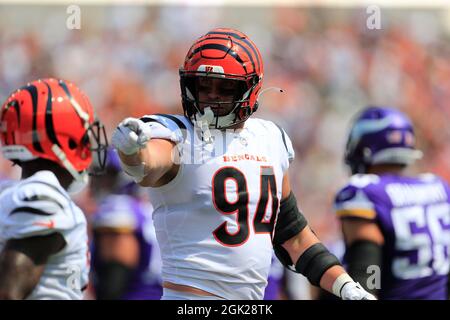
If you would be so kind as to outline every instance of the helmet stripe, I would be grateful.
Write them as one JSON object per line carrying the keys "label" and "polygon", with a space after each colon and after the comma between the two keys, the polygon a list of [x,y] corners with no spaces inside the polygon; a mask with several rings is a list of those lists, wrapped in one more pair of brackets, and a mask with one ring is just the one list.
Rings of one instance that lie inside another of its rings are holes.
{"label": "helmet stripe", "polygon": [[6,124],[4,124],[4,118],[6,114],[5,109],[4,109],[0,111],[3,111],[1,115],[0,122],[0,128],[3,136],[4,142],[7,146],[8,142],[8,136]]}
{"label": "helmet stripe", "polygon": [[62,88],[66,94],[69,99],[69,101],[72,97],[72,96],[65,82],[61,81],[58,81],[59,86],[62,87]]}
{"label": "helmet stripe", "polygon": [[84,124],[87,130],[88,123],[90,118],[89,114],[82,110],[80,105],[78,103],[73,97],[68,88],[66,83],[64,81],[60,80],[58,83],[60,87],[62,87],[66,94],[69,100],[69,101],[79,117]]}
{"label": "helmet stripe", "polygon": [[[6,111],[10,108],[13,107],[16,113],[16,115],[19,128],[20,126],[20,108],[18,100],[11,100],[7,105],[4,111],[5,111],[2,115],[0,122],[3,122],[6,115]],[[16,143],[15,137],[15,133],[13,131],[12,136],[12,144],[15,145]],[[4,135],[5,142],[8,143],[8,135],[6,132]]]}
{"label": "helmet stripe", "polygon": [[232,32],[225,32],[213,31],[206,34],[214,34],[229,35],[236,39],[241,41],[248,45],[249,46],[256,57],[258,65],[258,66],[261,70],[261,65],[258,52],[257,51],[252,43],[246,38],[242,38],[242,36]]}
{"label": "helmet stripe", "polygon": [[21,120],[20,105],[18,100],[14,100],[10,102],[10,106],[12,106],[16,112],[17,117],[18,121],[18,126],[20,126]]}
{"label": "helmet stripe", "polygon": [[[247,55],[248,55],[253,68],[254,72],[256,72],[256,69],[253,57],[252,56],[246,47],[241,44],[238,42],[233,42],[235,43],[244,50]],[[203,40],[201,41],[212,40],[228,40],[228,38],[218,37],[210,37]]]}
{"label": "helmet stripe", "polygon": [[20,128],[21,116],[19,102],[18,100],[13,100],[8,103],[7,108],[13,107],[16,113],[18,124],[18,125]]}
{"label": "helmet stripe", "polygon": [[192,52],[191,57],[196,53],[200,51],[210,49],[214,49],[228,53],[240,63],[241,63],[246,73],[247,71],[242,59],[240,57],[236,52],[225,46],[220,44],[206,44],[197,48]]}
{"label": "helmet stripe", "polygon": [[23,87],[20,89],[23,90],[28,91],[32,99],[33,114],[32,117],[32,143],[35,150],[39,152],[44,152],[44,151],[40,143],[40,142],[37,130],[37,119],[38,97],[38,91],[35,85],[31,85]]}
{"label": "helmet stripe", "polygon": [[18,100],[13,100],[9,102],[4,109],[0,120],[1,122],[5,120],[4,119],[6,115],[6,111],[11,107],[13,107],[16,113],[18,124],[18,126],[20,126],[21,118],[20,120],[21,115],[20,112],[20,108]]}
{"label": "helmet stripe", "polygon": [[56,144],[61,147],[61,146],[57,138],[54,126],[53,117],[52,106],[53,108],[52,99],[52,91],[49,85],[46,81],[43,81],[46,86],[47,86],[48,90],[46,107],[45,120],[45,126],[47,135],[52,143]]}

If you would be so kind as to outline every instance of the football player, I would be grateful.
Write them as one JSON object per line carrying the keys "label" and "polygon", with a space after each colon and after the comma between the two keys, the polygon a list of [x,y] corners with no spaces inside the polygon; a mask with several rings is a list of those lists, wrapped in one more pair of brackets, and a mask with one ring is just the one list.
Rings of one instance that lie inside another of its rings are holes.
{"label": "football player", "polygon": [[346,148],[345,161],[349,166],[353,174],[348,185],[338,192],[335,201],[337,214],[342,222],[342,229],[346,245],[345,261],[350,275],[362,285],[382,299],[447,299],[446,286],[449,271],[450,223],[450,192],[447,183],[437,176],[430,174],[413,175],[408,170],[408,166],[421,157],[421,152],[415,148],[415,135],[411,121],[402,113],[396,109],[383,107],[368,107],[358,115],[351,128]]}
{"label": "football player", "polygon": [[92,224],[94,233],[92,255],[92,269],[94,276],[94,286],[97,299],[102,300],[106,299],[110,300],[119,299],[131,300],[135,299],[144,300],[158,300],[162,297],[160,251],[157,243],[151,215],[153,210],[151,204],[141,199],[137,189],[137,185],[126,175],[122,172],[116,152],[109,149],[106,167],[106,174],[91,179],[91,192],[98,203],[97,209],[94,215]]}
{"label": "football player", "polygon": [[0,299],[82,299],[84,290],[87,285],[89,270],[86,221],[83,213],[70,198],[69,193],[80,191],[88,182],[88,172],[93,156],[97,157],[101,168],[105,161],[106,136],[103,125],[95,119],[93,109],[86,95],[70,82],[53,79],[42,79],[30,83],[11,94],[1,108],[0,117],[2,152],[3,156],[22,168],[22,179],[2,192],[0,198]]}
{"label": "football player", "polygon": [[196,40],[188,52],[179,73],[184,115],[148,115],[140,119],[128,118],[119,124],[113,134],[112,140],[119,153],[124,170],[142,186],[148,188],[154,209],[154,223],[162,257],[163,299],[262,299],[270,268],[273,248],[282,263],[293,270],[303,274],[315,285],[319,285],[345,299],[372,299],[374,298],[351,279],[333,255],[323,246],[309,227],[305,218],[298,209],[296,200],[291,190],[287,170],[295,155],[291,142],[285,131],[272,122],[249,117],[258,109],[258,97],[261,92],[264,71],[262,58],[257,47],[247,36],[238,30],[217,27]]}

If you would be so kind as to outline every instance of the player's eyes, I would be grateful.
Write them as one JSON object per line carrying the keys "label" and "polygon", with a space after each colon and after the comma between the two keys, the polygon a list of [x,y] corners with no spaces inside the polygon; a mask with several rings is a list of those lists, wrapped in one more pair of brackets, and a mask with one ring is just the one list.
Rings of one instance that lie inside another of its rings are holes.
{"label": "player's eyes", "polygon": [[222,81],[215,83],[212,81],[208,79],[201,79],[198,83],[198,91],[202,93],[210,93],[214,91],[218,94],[226,96],[233,96],[235,92],[236,87],[235,83],[227,81]]}

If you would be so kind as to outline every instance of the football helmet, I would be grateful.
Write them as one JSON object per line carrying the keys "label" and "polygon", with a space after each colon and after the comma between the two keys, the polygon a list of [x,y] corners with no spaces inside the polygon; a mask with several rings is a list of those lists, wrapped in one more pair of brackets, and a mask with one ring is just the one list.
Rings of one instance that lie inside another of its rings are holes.
{"label": "football helmet", "polygon": [[392,108],[371,106],[363,110],[356,118],[353,123],[347,140],[345,156],[345,162],[351,169],[353,174],[360,173],[365,173],[370,165],[381,164],[396,164],[407,165],[422,157],[422,152],[415,149],[415,136],[413,127],[411,122],[407,116],[398,110]]}
{"label": "football helmet", "polygon": [[[255,44],[244,34],[237,30],[226,28],[216,28],[196,40],[189,50],[185,58],[184,65],[179,69],[182,101],[183,108],[185,116],[193,122],[197,121],[206,113],[198,107],[200,103],[211,103],[209,102],[199,101],[197,77],[213,77],[237,82],[237,89],[232,103],[233,107],[229,113],[225,115],[211,114],[207,121],[210,128],[223,129],[245,121],[258,107],[257,99],[262,86],[263,76],[263,62],[259,51]],[[216,105],[230,104],[230,101],[214,101]]]}
{"label": "football helmet", "polygon": [[67,170],[74,177],[75,181],[83,180],[86,172],[91,164],[94,152],[100,167],[104,168],[106,160],[106,149],[108,144],[104,127],[94,116],[93,109],[87,96],[73,84],[67,81],[48,78],[32,82],[12,93],[0,109],[0,133],[1,149],[4,157],[18,163],[39,159],[46,159],[54,162]]}

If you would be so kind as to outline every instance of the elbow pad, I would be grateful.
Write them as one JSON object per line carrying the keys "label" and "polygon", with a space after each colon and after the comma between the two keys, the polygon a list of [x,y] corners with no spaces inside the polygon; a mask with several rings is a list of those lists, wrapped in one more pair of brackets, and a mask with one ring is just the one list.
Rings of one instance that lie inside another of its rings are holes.
{"label": "elbow pad", "polygon": [[286,267],[292,270],[293,263],[288,253],[281,245],[288,240],[297,234],[307,226],[307,222],[305,218],[298,208],[296,199],[293,193],[291,192],[288,197],[280,202],[280,208],[272,240],[275,254],[281,263]]}
{"label": "elbow pad", "polygon": [[295,197],[293,193],[291,192],[288,197],[280,202],[280,208],[275,228],[274,235],[272,241],[275,245],[280,245],[291,238],[296,235],[301,231],[307,226],[307,221],[303,214],[299,210],[297,206],[297,202]]}
{"label": "elbow pad", "polygon": [[293,263],[287,251],[280,245],[274,246],[275,254],[282,264],[290,270],[303,275],[307,278],[312,285],[320,286],[320,281],[324,273],[333,266],[341,264],[335,255],[331,254],[325,246],[320,243],[316,243],[308,248],[298,259],[295,265]]}
{"label": "elbow pad", "polygon": [[330,268],[336,265],[341,265],[340,261],[338,260],[336,256],[329,252],[329,250],[321,243],[316,243],[308,248],[300,257],[297,262],[295,266],[295,270],[300,273],[307,277],[311,284],[316,286],[320,286],[320,281],[324,273]]}

